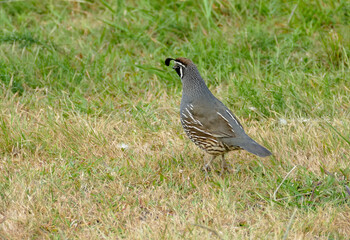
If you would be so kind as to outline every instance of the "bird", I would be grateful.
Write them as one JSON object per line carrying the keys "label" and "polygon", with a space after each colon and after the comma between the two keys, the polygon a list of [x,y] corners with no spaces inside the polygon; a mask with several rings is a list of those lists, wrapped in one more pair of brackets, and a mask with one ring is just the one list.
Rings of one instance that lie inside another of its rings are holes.
{"label": "bird", "polygon": [[264,147],[259,144],[246,134],[241,124],[234,114],[218,99],[213,94],[208,88],[205,82],[201,76],[195,64],[189,59],[182,57],[175,58],[167,58],[164,65],[169,66],[171,61],[175,61],[173,68],[181,79],[182,83],[182,95],[180,107],[180,120],[183,128],[188,138],[200,148],[212,156],[203,168],[207,174],[210,166],[216,157],[221,156],[221,175],[226,170],[227,166],[225,158],[225,153],[235,150],[245,150],[260,157],[266,157],[273,154]]}

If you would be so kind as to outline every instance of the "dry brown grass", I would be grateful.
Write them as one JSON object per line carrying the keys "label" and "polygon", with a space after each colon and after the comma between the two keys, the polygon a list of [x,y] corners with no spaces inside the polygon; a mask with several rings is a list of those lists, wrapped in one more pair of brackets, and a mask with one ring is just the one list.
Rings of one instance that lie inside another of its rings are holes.
{"label": "dry brown grass", "polygon": [[[350,181],[349,148],[350,110],[349,49],[349,2],[344,0],[300,1],[296,4],[289,1],[220,0],[186,1],[47,1],[30,0],[24,1],[0,1],[0,239],[349,239]],[[220,167],[217,161],[207,179],[201,169],[206,155],[187,139],[180,124],[178,111],[181,95],[181,81],[171,69],[164,66],[165,57],[191,57],[214,94],[236,113],[249,135],[272,151],[275,156],[262,159],[243,151],[231,152],[226,158],[235,170],[220,177],[217,173]]]}
{"label": "dry brown grass", "polygon": [[[348,166],[348,148],[321,119],[303,122],[299,120],[288,120],[286,125],[281,125],[272,118],[262,122],[252,121],[243,123],[249,134],[264,142],[274,153],[274,157],[261,159],[245,152],[231,152],[227,157],[235,169],[234,173],[221,177],[213,171],[210,179],[206,179],[201,169],[205,155],[184,137],[173,101],[168,102],[164,99],[154,106],[155,118],[160,119],[149,123],[158,131],[145,130],[143,125],[128,114],[93,117],[72,112],[65,117],[59,109],[46,109],[39,104],[43,99],[37,98],[36,108],[28,109],[20,100],[12,99],[6,104],[17,107],[11,108],[3,104],[1,114],[2,124],[6,125],[8,136],[1,135],[3,149],[12,147],[11,153],[2,157],[0,167],[3,193],[0,208],[1,218],[1,236],[8,239],[47,238],[57,234],[66,238],[94,239],[101,238],[156,239],[161,238],[184,239],[210,239],[218,236],[223,239],[282,239],[289,225],[288,239],[328,239],[332,236],[350,236],[349,207],[342,199],[323,198],[322,192],[314,193],[313,200],[307,202],[312,195],[305,190],[298,194],[282,186],[278,191],[278,197],[275,202],[272,195],[293,165],[299,166],[285,179],[290,183],[312,186],[317,181],[328,181],[329,177],[320,171],[321,166],[332,173]],[[343,183],[339,182],[338,186],[328,185],[321,190],[330,195],[345,191]],[[332,120],[332,125],[342,133],[349,124],[348,118]],[[314,183],[302,183],[309,180],[311,174]],[[126,149],[120,144],[127,144]]]}

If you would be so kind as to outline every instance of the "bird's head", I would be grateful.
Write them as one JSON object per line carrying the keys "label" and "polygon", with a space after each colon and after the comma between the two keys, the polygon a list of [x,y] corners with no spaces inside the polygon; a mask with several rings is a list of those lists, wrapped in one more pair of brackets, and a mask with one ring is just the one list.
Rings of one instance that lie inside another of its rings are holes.
{"label": "bird's head", "polygon": [[177,73],[182,80],[184,76],[185,76],[188,69],[194,66],[195,66],[191,60],[186,58],[180,57],[175,59],[171,58],[167,58],[165,61],[165,63],[168,67],[169,66],[171,61],[174,61],[175,65],[174,64],[173,68]]}

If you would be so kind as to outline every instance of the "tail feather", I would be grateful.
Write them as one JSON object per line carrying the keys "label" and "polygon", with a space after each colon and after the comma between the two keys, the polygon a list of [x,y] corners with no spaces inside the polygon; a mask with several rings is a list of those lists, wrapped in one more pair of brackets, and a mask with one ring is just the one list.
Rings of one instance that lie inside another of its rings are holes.
{"label": "tail feather", "polygon": [[254,140],[250,140],[252,141],[245,143],[247,144],[241,144],[243,145],[239,147],[241,147],[249,152],[254,154],[260,157],[266,157],[272,155],[272,153],[264,147],[260,145],[256,142]]}
{"label": "tail feather", "polygon": [[260,157],[266,157],[272,155],[272,153],[264,147],[259,144],[252,139],[247,136],[246,138],[226,138],[222,139],[224,143],[225,143],[231,146],[238,146],[249,152],[254,154]]}

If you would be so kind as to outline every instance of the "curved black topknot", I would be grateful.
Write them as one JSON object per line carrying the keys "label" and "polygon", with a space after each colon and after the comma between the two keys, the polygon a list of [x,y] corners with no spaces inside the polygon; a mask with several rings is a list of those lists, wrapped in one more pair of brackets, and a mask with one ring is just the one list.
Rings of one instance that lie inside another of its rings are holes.
{"label": "curved black topknot", "polygon": [[170,65],[170,61],[174,60],[175,62],[175,59],[171,58],[167,58],[165,61],[165,65],[168,66]]}

